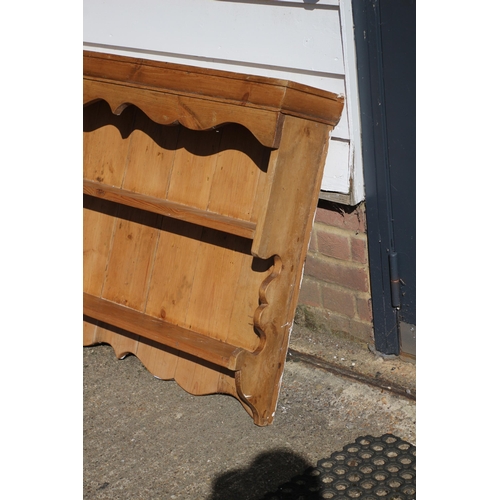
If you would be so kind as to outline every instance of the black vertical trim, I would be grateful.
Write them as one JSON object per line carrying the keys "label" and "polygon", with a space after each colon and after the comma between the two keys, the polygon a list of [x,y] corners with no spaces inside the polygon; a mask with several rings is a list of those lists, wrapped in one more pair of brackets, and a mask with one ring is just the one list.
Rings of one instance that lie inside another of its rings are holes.
{"label": "black vertical trim", "polygon": [[357,0],[352,2],[357,64],[362,136],[363,168],[364,172],[369,259],[374,326],[375,346],[378,351],[388,354],[400,354],[397,311],[392,306],[391,300],[389,258],[390,254],[395,251],[390,186],[390,174],[388,156],[388,142],[386,122],[382,44],[380,14],[380,5],[378,0]]}

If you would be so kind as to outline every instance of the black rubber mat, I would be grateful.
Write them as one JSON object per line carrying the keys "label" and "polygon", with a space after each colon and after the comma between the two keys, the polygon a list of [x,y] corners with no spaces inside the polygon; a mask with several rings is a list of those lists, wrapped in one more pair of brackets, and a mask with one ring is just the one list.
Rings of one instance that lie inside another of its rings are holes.
{"label": "black rubber mat", "polygon": [[279,487],[277,491],[266,495],[262,500],[320,500],[324,499],[347,500],[357,499],[370,500],[410,500],[416,498],[416,447],[389,433],[377,438],[369,435],[357,438],[354,443],[346,445],[342,451],[333,453],[329,458],[319,460],[316,467],[312,467],[299,476],[294,477],[291,481]]}

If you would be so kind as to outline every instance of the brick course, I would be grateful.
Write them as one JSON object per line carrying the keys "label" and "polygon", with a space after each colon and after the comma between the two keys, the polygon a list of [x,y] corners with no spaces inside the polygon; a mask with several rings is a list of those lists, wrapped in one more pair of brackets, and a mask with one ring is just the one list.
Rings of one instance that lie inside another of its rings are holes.
{"label": "brick course", "polygon": [[364,203],[354,208],[324,203],[317,210],[309,250],[307,256],[299,301],[299,309],[306,309],[308,318],[315,317],[314,324],[319,325],[326,331],[341,331],[368,342],[373,342],[373,331],[365,215]]}
{"label": "brick course", "polygon": [[365,216],[364,205],[362,207],[359,204],[356,209],[351,211],[351,208],[348,209],[350,213],[346,211],[338,211],[334,209],[329,209],[318,207],[316,212],[315,221],[317,223],[322,223],[328,226],[345,229],[355,233],[366,233],[366,220]]}
{"label": "brick course", "polygon": [[373,319],[372,306],[371,298],[367,298],[357,297],[356,299],[357,313],[358,317],[363,321],[372,323]]}
{"label": "brick course", "polygon": [[308,253],[305,268],[305,274],[318,280],[337,284],[347,288],[353,291],[365,292],[369,292],[368,276],[365,268],[359,266],[354,262],[350,265],[335,259],[322,257],[316,254]]}
{"label": "brick course", "polygon": [[320,283],[316,281],[311,280],[304,276],[301,287],[300,292],[300,303],[309,306],[318,307],[322,307],[322,300],[321,296]]}
{"label": "brick course", "polygon": [[368,264],[368,254],[366,237],[354,237],[354,235],[351,239],[351,246],[352,260],[364,264]]}
{"label": "brick course", "polygon": [[322,285],[322,291],[323,307],[338,314],[349,317],[354,317],[357,311],[357,307],[355,301],[355,296],[341,287],[335,287],[326,285]]}
{"label": "brick course", "polygon": [[348,261],[351,257],[351,249],[348,235],[339,234],[333,231],[326,230],[322,225],[318,224],[315,229],[314,233],[316,234],[317,242],[317,251],[326,256]]}

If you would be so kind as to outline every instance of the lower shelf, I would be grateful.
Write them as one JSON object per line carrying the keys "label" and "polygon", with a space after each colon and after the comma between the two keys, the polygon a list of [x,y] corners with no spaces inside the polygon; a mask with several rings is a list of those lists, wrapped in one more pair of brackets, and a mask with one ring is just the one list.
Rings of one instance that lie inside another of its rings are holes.
{"label": "lower shelf", "polygon": [[136,310],[84,293],[83,298],[83,314],[97,320],[126,330],[130,332],[155,341],[161,344],[184,352],[233,371],[239,370],[244,359],[249,351],[187,329],[177,326],[147,315]]}

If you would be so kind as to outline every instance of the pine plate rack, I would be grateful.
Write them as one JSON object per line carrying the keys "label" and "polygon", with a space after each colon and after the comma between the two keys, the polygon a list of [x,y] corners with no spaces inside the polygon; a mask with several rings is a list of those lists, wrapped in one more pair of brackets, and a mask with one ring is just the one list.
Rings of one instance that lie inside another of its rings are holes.
{"label": "pine plate rack", "polygon": [[159,379],[174,380],[191,395],[226,393],[236,397],[258,426],[269,425],[273,421],[321,179],[331,129],[338,123],[343,106],[343,97],[293,82],[84,51],[84,186],[84,293],[83,298],[84,346],[108,342],[120,358],[131,352]]}

